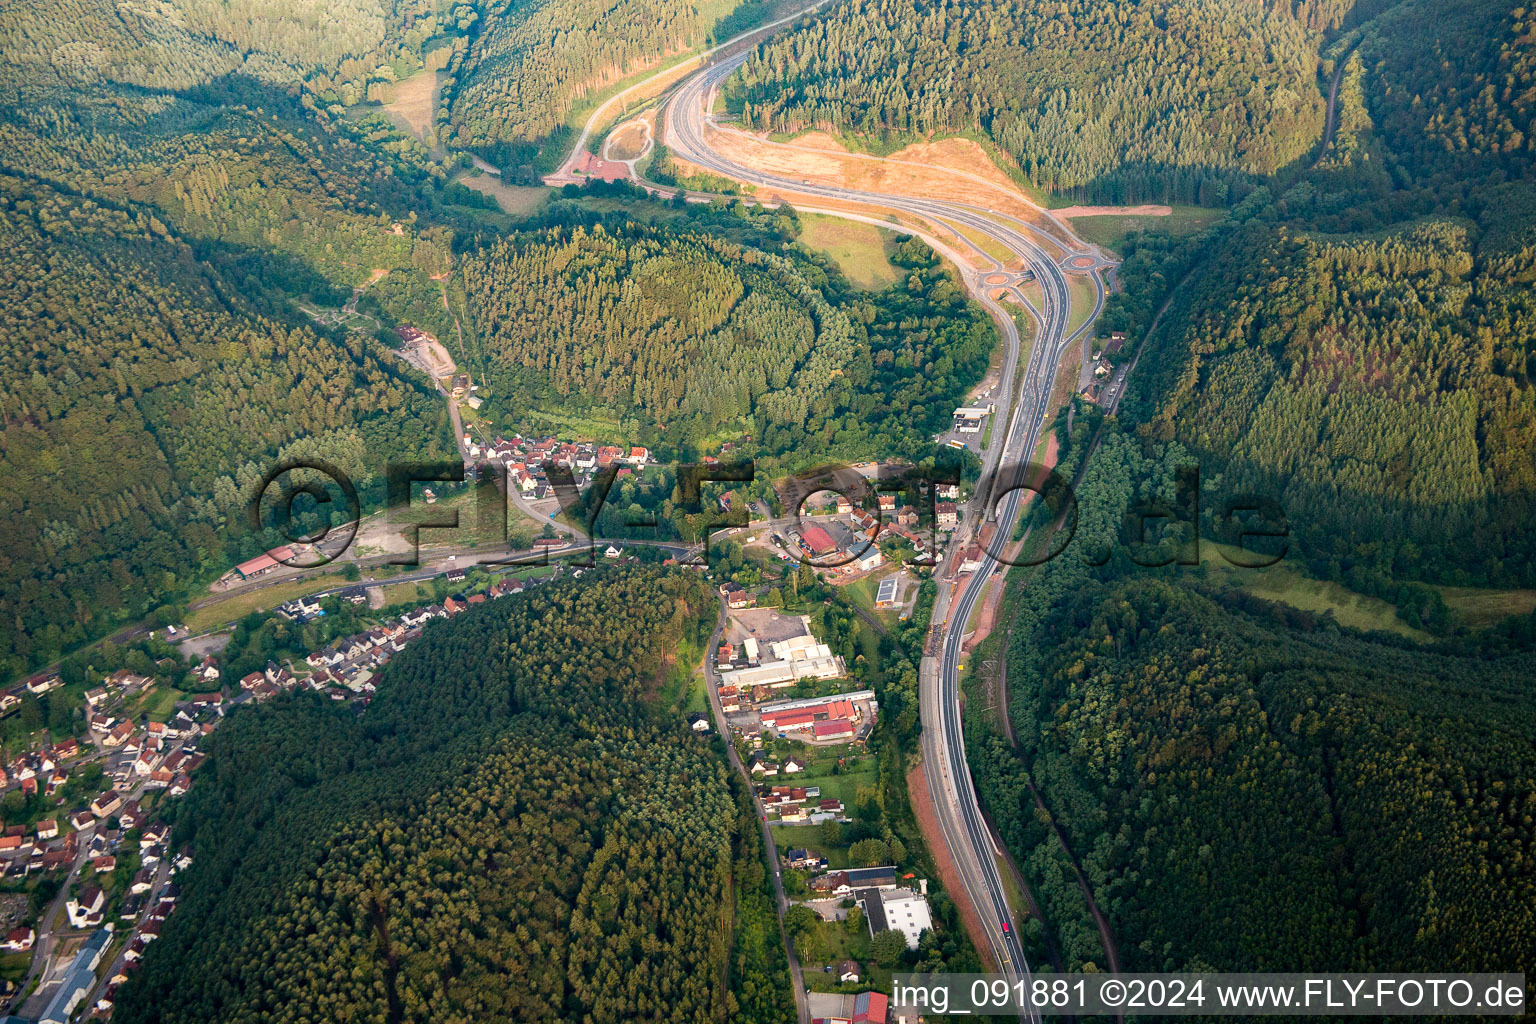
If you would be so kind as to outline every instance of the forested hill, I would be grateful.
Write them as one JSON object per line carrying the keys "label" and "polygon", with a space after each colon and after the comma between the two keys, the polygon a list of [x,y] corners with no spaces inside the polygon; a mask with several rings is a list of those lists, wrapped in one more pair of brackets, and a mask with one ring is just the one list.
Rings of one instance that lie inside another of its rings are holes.
{"label": "forested hill", "polygon": [[[929,450],[965,393],[982,375],[997,338],[990,322],[954,276],[924,243],[909,238],[896,246],[891,258],[908,276],[882,293],[857,292],[801,250],[768,251],[774,238],[746,246],[698,231],[621,222],[566,224],[520,234],[471,254],[461,268],[473,321],[475,354],[499,402],[520,415],[529,406],[572,412],[592,410],[639,420],[647,437],[673,444],[693,442],[736,426],[759,438],[762,452],[777,455],[797,450],[823,458],[916,457]],[[784,238],[793,237],[795,221],[780,217]]]}
{"label": "forested hill", "polygon": [[[1536,65],[1523,6],[1409,0],[1340,39],[1330,52],[1346,62],[1340,88],[1338,137],[1318,167],[1280,195],[1259,191],[1224,224],[1174,257],[1165,243],[1147,237],[1128,246],[1125,271],[1132,279],[1151,272],[1172,283],[1189,270],[1131,380],[1121,414],[1152,437],[1182,441],[1234,491],[1254,491],[1279,500],[1288,515],[1297,554],[1320,576],[1340,580],[1357,590],[1396,599],[1403,581],[1527,587],[1536,582],[1529,521],[1536,508],[1536,312],[1529,287],[1536,273],[1536,138],[1531,133]],[[1112,310],[1115,327],[1146,323]]]}
{"label": "forested hill", "polygon": [[302,450],[345,468],[364,487],[391,458],[431,458],[452,451],[442,401],[386,351],[372,332],[317,327],[297,307],[338,307],[380,271],[422,278],[448,268],[450,240],[442,173],[419,146],[377,123],[332,119],[287,94],[240,75],[174,92],[101,81],[64,81],[32,67],[0,88],[0,267],[8,286],[0,317],[8,342],[0,357],[0,454],[12,485],[0,500],[11,523],[0,547],[0,676],[13,677],[162,606],[173,606],[234,563],[276,543],[244,529],[245,491],[282,455]]}
{"label": "forested hill", "polygon": [[[1134,563],[1120,524],[1130,503],[1155,496],[1172,502],[1174,469],[1193,460],[1179,444],[1143,443],[1112,430],[1092,459],[1078,492],[1081,517],[1069,551],[1038,569],[1010,577],[1007,689],[1017,751],[975,714],[966,725],[980,790],[1045,910],[1045,921],[1073,965],[1105,963],[1105,952],[1052,824],[1061,829],[1110,924],[1126,971],[1215,970],[1522,970],[1536,953],[1536,692],[1536,655],[1472,648],[1423,649],[1392,637],[1351,635],[1328,616],[1267,604],[1190,567],[1145,568]],[[1133,552],[1143,564],[1171,554],[1188,535],[1176,528],[1157,551]],[[1083,427],[1063,456],[1070,472],[1089,436]],[[1031,780],[1050,815],[1037,811]]]}
{"label": "forested hill", "polygon": [[367,478],[390,453],[419,457],[448,450],[442,405],[385,365],[383,351],[369,336],[336,339],[253,310],[234,281],[203,261],[147,208],[116,209],[55,191],[39,182],[0,174],[0,274],[7,302],[0,306],[0,403],[5,421],[0,436],[0,514],[10,526],[0,534],[0,674],[9,675],[45,662],[125,619],[135,619],[260,547],[226,526],[243,520],[245,491],[266,471],[268,460],[301,447]]}
{"label": "forested hill", "polygon": [[182,89],[236,72],[275,85],[304,85],[321,104],[354,104],[365,97],[369,83],[402,79],[421,67],[421,44],[448,27],[439,21],[429,0],[171,0],[155,5],[114,4],[95,0],[16,0],[0,9],[0,46],[22,80],[52,78],[81,87],[113,82],[157,89]]}
{"label": "forested hill", "polygon": [[176,827],[196,848],[179,909],[120,995],[114,1018],[128,1022],[280,1022],[370,1020],[442,1024],[455,1021],[702,1022],[722,1019],[734,1007],[732,949],[733,843],[740,833],[756,841],[753,818],[739,819],[728,767],[674,715],[653,704],[662,676],[685,636],[698,641],[714,623],[717,599],[690,575],[607,569],[575,583],[549,585],[436,624],[388,667],[374,701],[360,717],[305,696],[237,713],[214,737],[209,777],[188,796]]}
{"label": "forested hill", "polygon": [[[848,132],[882,146],[936,134],[982,132],[1019,162],[1026,176],[1043,188],[1108,202],[1177,201],[1219,205],[1257,176],[1269,175],[1309,152],[1323,131],[1324,107],[1316,76],[1319,39],[1287,7],[1250,0],[1070,0],[846,0],[812,23],[762,44],[729,88],[728,101],[751,127],[791,133],[814,129]],[[1306,20],[1332,21],[1330,12],[1306,9]]]}

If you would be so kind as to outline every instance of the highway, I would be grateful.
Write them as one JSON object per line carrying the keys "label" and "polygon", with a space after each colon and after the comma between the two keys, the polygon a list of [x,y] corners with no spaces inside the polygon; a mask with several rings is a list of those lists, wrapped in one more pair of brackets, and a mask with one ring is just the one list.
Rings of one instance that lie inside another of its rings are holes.
{"label": "highway", "polygon": [[765,24],[749,29],[694,56],[665,68],[637,83],[611,96],[590,114],[566,158],[556,172],[543,178],[547,185],[556,185],[584,180],[574,173],[574,168],[592,136],[600,130],[601,123],[612,116],[612,110],[619,109],[622,117],[622,104],[630,95],[678,73],[686,64],[706,61],[712,56],[753,36],[767,32],[796,20],[828,1],[815,0],[807,6]]}
{"label": "highway", "polygon": [[[957,531],[944,564],[955,567],[958,553],[987,519],[995,521],[993,548],[1000,552],[1007,543],[1021,504],[1021,491],[1006,491],[1013,479],[1007,466],[1028,460],[1037,444],[1059,361],[1090,327],[1103,304],[1105,290],[1096,271],[1104,260],[1057,222],[1045,236],[1058,246],[1068,237],[1066,261],[1083,254],[1095,258],[1096,305],[1079,328],[1069,333],[1071,298],[1062,265],[1030,235],[1041,228],[971,204],[874,192],[815,183],[762,171],[717,153],[707,141],[715,88],[747,59],[742,52],[701,70],[678,85],[667,106],[665,143],[676,157],[710,172],[756,186],[782,190],[802,209],[801,196],[898,211],[934,224],[946,222],[990,238],[1018,257],[1039,283],[1043,298],[1039,310],[1026,300],[1015,279],[1000,287],[984,280],[995,272],[959,267],[969,289],[994,318],[1004,339],[1005,353],[997,413],[1007,424],[1000,443],[994,442],[983,455],[982,483],[966,509],[964,527]],[[989,550],[981,569],[953,584],[942,584],[933,622],[946,624],[938,656],[923,658],[920,693],[924,769],[944,837],[999,970],[1013,981],[1029,981],[1029,968],[1007,900],[992,843],[968,769],[962,725],[959,677],[967,619],[1000,563]],[[991,296],[993,290],[1011,291],[1036,320],[1037,338],[1020,373],[1021,339],[1011,311]],[[881,222],[874,218],[838,209],[818,210],[853,220]],[[961,242],[1001,268],[999,262],[965,239]],[[995,511],[989,511],[994,491],[1004,496]]]}

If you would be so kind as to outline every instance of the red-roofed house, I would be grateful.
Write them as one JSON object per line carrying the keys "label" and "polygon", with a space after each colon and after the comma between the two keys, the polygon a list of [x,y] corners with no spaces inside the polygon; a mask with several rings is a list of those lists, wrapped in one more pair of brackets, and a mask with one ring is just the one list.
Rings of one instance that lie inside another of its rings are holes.
{"label": "red-roofed house", "polygon": [[828,740],[844,738],[851,738],[854,734],[853,723],[846,719],[835,719],[817,723],[813,727],[813,733],[816,740]]}
{"label": "red-roofed house", "polygon": [[829,554],[836,549],[836,544],[824,528],[818,525],[813,525],[804,531],[802,535],[802,542],[811,553],[818,556]]}

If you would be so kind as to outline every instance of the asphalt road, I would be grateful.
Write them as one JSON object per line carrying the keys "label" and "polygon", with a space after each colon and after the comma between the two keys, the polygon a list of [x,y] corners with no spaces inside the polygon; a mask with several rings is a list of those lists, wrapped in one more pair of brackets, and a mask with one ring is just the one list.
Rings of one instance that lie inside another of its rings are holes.
{"label": "asphalt road", "polygon": [[[626,97],[676,73],[678,66],[672,65],[612,96],[593,111],[584,124],[567,157],[556,172],[543,178],[546,184],[555,185],[586,180],[574,172],[574,167],[592,136],[616,106],[621,107]],[[792,22],[824,4],[828,0],[816,0],[808,5],[778,19],[745,31],[698,54],[691,60],[703,61],[749,38]]]}
{"label": "asphalt road", "polygon": [[[810,1024],[809,1008],[801,965],[792,943],[784,927],[784,917],[789,906],[782,882],[782,872],[774,838],[761,803],[754,794],[752,799],[772,875],[781,938],[785,948],[794,991],[798,1024]],[[718,692],[720,679],[714,655],[723,637],[728,621],[726,606],[722,598],[719,603],[719,618],[705,655],[706,685],[716,730],[725,746],[730,764],[744,779],[749,793],[754,789],[751,775],[736,751]]]}
{"label": "asphalt road", "polygon": [[[915,198],[814,183],[758,170],[716,153],[708,144],[705,129],[715,88],[747,59],[740,53],[702,70],[678,86],[666,109],[666,145],[681,159],[727,178],[806,196],[856,203],[962,226],[993,239],[1018,257],[1040,283],[1043,299],[1038,309],[1015,288],[1010,288],[1037,322],[1038,338],[1020,372],[1021,340],[1011,311],[992,298],[983,278],[994,271],[962,271],[969,289],[992,314],[1003,336],[1005,357],[996,413],[1007,427],[983,455],[982,485],[966,509],[966,528],[956,531],[947,564],[954,567],[958,551],[985,519],[995,520],[997,548],[1007,543],[1022,500],[1006,467],[1029,459],[1037,443],[1060,357],[1087,331],[1103,305],[1104,289],[1096,273],[1096,305],[1080,328],[1068,333],[1072,302],[1063,269],[1031,235],[1037,227],[971,204]],[[943,835],[1002,974],[1028,983],[1028,968],[966,761],[959,698],[959,675],[966,622],[988,579],[1000,564],[988,553],[981,569],[961,582],[957,594],[946,589],[940,604],[949,610],[940,656],[923,659],[921,678],[924,765]],[[821,211],[855,220],[874,219],[834,209]],[[1063,237],[1053,230],[1048,237],[1059,244]],[[1098,256],[1083,244],[1080,254]],[[1002,497],[993,510],[993,493]],[[937,606],[934,620],[944,621]]]}

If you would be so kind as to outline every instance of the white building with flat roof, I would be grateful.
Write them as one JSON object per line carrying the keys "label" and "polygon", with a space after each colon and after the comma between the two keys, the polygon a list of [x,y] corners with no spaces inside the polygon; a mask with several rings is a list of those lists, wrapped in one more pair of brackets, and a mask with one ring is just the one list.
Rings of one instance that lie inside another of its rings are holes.
{"label": "white building with flat roof", "polygon": [[860,889],[855,898],[857,903],[863,907],[871,937],[883,930],[895,930],[902,933],[909,949],[917,949],[923,931],[932,928],[932,917],[925,895],[909,889]]}

